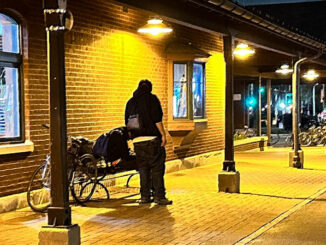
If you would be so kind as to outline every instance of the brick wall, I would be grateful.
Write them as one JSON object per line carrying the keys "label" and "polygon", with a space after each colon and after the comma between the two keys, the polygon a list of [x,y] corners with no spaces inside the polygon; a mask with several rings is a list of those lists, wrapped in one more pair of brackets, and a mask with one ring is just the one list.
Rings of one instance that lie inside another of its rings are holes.
{"label": "brick wall", "polygon": [[[186,156],[223,149],[224,121],[224,85],[225,79],[222,49],[222,40],[220,35],[214,35],[172,24],[175,31],[170,35],[159,38],[151,38],[137,33],[137,28],[144,25],[149,15],[145,13],[131,9],[124,13],[122,6],[111,1],[99,0],[90,1],[82,0],[80,1],[68,1],[68,5],[74,15],[75,24],[72,31],[66,34],[66,70],[67,92],[67,112],[68,134],[73,136],[82,135],[93,139],[114,127],[123,125],[125,104],[132,94],[140,79],[147,78],[153,82],[153,91],[161,101],[164,113],[167,114],[167,61],[165,51],[166,44],[174,38],[188,40],[197,47],[211,54],[206,66],[206,92],[207,128],[200,133]],[[35,151],[30,154],[20,154],[0,156],[0,196],[26,191],[28,179],[33,171],[41,162],[48,151],[49,139],[48,132],[41,127],[41,123],[49,123],[48,87],[46,65],[46,44],[41,5],[41,1],[23,0],[14,1],[2,0],[0,4],[0,9],[10,7],[19,13],[24,28],[24,83],[25,97],[26,135],[35,143]],[[177,157],[173,152],[172,139],[168,138],[167,153],[168,161]],[[163,123],[168,124],[166,115]]]}

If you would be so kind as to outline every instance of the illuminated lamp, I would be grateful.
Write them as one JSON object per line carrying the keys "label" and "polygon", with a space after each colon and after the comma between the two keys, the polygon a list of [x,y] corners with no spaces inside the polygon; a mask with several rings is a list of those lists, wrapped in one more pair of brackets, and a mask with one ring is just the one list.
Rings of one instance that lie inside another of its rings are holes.
{"label": "illuminated lamp", "polygon": [[304,78],[309,81],[312,81],[319,77],[319,74],[314,71],[316,70],[310,69],[312,70],[308,70],[303,76],[303,78]]}
{"label": "illuminated lamp", "polygon": [[149,34],[155,36],[162,34],[169,33],[173,31],[173,29],[164,24],[162,19],[155,17],[156,18],[152,18],[147,21],[147,24],[140,28],[138,30],[139,33]]}
{"label": "illuminated lamp", "polygon": [[286,64],[283,65],[274,72],[284,75],[286,75],[293,72],[293,69],[288,67],[290,66]]}
{"label": "illuminated lamp", "polygon": [[239,58],[247,58],[249,56],[253,55],[255,52],[255,50],[251,48],[246,44],[242,43],[239,43],[236,47],[234,51],[233,52],[234,55]]}

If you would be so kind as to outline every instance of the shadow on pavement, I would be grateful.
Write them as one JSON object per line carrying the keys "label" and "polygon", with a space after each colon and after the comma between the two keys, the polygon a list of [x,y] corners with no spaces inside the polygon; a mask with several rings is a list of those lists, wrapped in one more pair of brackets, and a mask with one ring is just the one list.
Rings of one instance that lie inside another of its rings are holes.
{"label": "shadow on pavement", "polygon": [[[103,213],[90,217],[81,227],[96,227],[93,229],[100,229],[109,236],[114,235],[120,237],[119,240],[124,241],[124,239],[128,239],[128,243],[139,243],[139,241],[151,240],[152,244],[160,244],[161,237],[156,235],[157,231],[163,232],[165,236],[172,240],[175,238],[174,230],[175,220],[167,206],[159,206],[151,204],[141,205],[137,204],[135,199],[112,199],[99,202],[91,202],[87,204],[87,207],[92,208],[101,208],[105,209]],[[88,231],[86,229],[83,233],[87,235]]]}
{"label": "shadow on pavement", "polygon": [[[115,199],[105,199],[107,200],[100,199],[96,200],[92,200],[83,205],[83,206],[93,208],[117,208],[122,207],[127,204],[135,204],[137,200],[138,199],[132,199],[119,198]],[[137,196],[135,195],[137,194],[133,195],[131,196]],[[129,195],[128,197],[130,197]]]}

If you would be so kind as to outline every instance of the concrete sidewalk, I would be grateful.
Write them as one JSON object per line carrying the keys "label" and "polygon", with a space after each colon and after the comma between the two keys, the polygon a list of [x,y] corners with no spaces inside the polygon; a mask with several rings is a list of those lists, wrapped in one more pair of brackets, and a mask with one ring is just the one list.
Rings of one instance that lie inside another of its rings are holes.
{"label": "concrete sidewalk", "polygon": [[[269,244],[281,244],[279,238],[273,240],[274,236],[266,236],[274,229],[311,205],[316,205],[311,209],[316,210],[324,205],[325,196],[321,196],[326,192],[326,152],[324,148],[315,148],[305,149],[305,169],[299,170],[288,167],[288,148],[270,149],[263,152],[256,151],[236,153],[237,168],[240,172],[241,178],[240,194],[217,193],[217,175],[222,167],[220,162],[197,168],[181,171],[166,175],[166,184],[168,195],[174,202],[172,206],[138,205],[135,201],[139,196],[120,197],[128,194],[113,195],[111,200],[106,200],[90,202],[84,207],[73,207],[73,222],[81,225],[82,244],[231,244],[260,243],[265,244],[264,239],[268,239]],[[38,229],[46,223],[46,216],[34,213],[28,209],[0,214],[0,244],[37,244]],[[305,225],[306,219],[302,218],[292,221],[290,225],[298,225],[297,221],[302,223],[297,230],[317,229],[317,225]],[[311,236],[306,237],[306,241],[316,244],[317,239],[312,231]],[[302,244],[292,236],[292,244]],[[314,221],[316,217],[308,215],[309,221]]]}

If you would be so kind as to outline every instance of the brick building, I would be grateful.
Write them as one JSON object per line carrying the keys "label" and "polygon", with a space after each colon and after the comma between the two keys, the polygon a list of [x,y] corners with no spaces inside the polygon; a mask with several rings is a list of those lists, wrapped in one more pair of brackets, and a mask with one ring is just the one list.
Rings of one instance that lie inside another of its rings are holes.
{"label": "brick building", "polygon": [[[127,7],[118,1],[105,0],[85,1],[73,1],[68,1],[68,5],[74,17],[73,29],[65,35],[66,63],[67,115],[68,136],[84,136],[94,140],[101,134],[124,124],[124,111],[125,105],[135,89],[140,79],[147,78],[153,82],[153,91],[161,101],[164,112],[164,124],[168,134],[167,161],[224,149],[225,70],[222,33],[205,28],[194,28],[191,23],[185,26],[183,21],[166,21],[173,29],[173,33],[157,37],[152,37],[138,33],[137,29],[145,24],[149,17],[160,13],[146,9]],[[0,4],[0,19],[4,24],[8,21],[18,27],[17,38],[19,52],[10,51],[9,60],[0,59],[0,68],[13,67],[19,75],[16,79],[19,85],[17,101],[17,107],[20,107],[19,117],[15,122],[20,126],[16,134],[2,137],[0,148],[0,196],[5,196],[26,191],[28,181],[35,168],[40,165],[45,156],[49,151],[49,132],[40,125],[49,123],[49,116],[46,37],[43,18],[41,1],[23,0],[10,1],[2,0]],[[178,63],[184,65],[188,75],[186,96],[187,113],[180,116],[179,120],[175,119],[174,85],[175,67]],[[193,87],[192,80],[196,64],[202,68],[202,83],[201,112],[199,116],[194,116]],[[212,14],[210,11],[206,18],[210,19]]]}
{"label": "brick building", "polygon": [[[124,110],[126,102],[130,97],[137,86],[140,79],[147,78],[153,82],[153,91],[161,101],[164,112],[164,122],[167,132],[178,130],[171,126],[174,122],[168,122],[169,81],[169,60],[166,50],[168,44],[176,42],[189,43],[210,55],[204,62],[206,74],[205,83],[206,90],[205,103],[205,114],[200,120],[201,124],[205,123],[205,129],[200,132],[183,155],[188,156],[223,149],[224,107],[224,89],[225,83],[224,64],[221,35],[208,33],[192,29],[175,24],[171,25],[174,30],[173,34],[157,38],[150,37],[137,33],[137,29],[145,24],[150,15],[145,12],[125,8],[120,4],[110,1],[93,1],[90,6],[88,1],[73,1],[68,5],[74,15],[74,27],[66,36],[67,123],[68,127],[68,135],[75,136],[81,135],[95,140],[100,134],[109,131],[112,127],[124,125]],[[49,150],[49,132],[40,125],[49,123],[49,112],[46,49],[46,37],[40,1],[0,1],[0,12],[11,17],[20,25],[22,33],[21,41],[23,57],[22,61],[20,82],[23,87],[23,110],[24,119],[22,125],[25,130],[21,138],[17,140],[20,144],[20,149],[6,148],[6,154],[0,156],[0,197],[26,191],[28,181],[33,171],[42,161]],[[168,133],[167,160],[177,159],[174,149],[173,141]],[[194,131],[194,120],[187,120],[189,132]],[[182,53],[179,59],[191,62],[195,61],[195,56],[182,58]],[[25,145],[19,142],[25,140]],[[3,141],[2,148],[6,145]]]}

